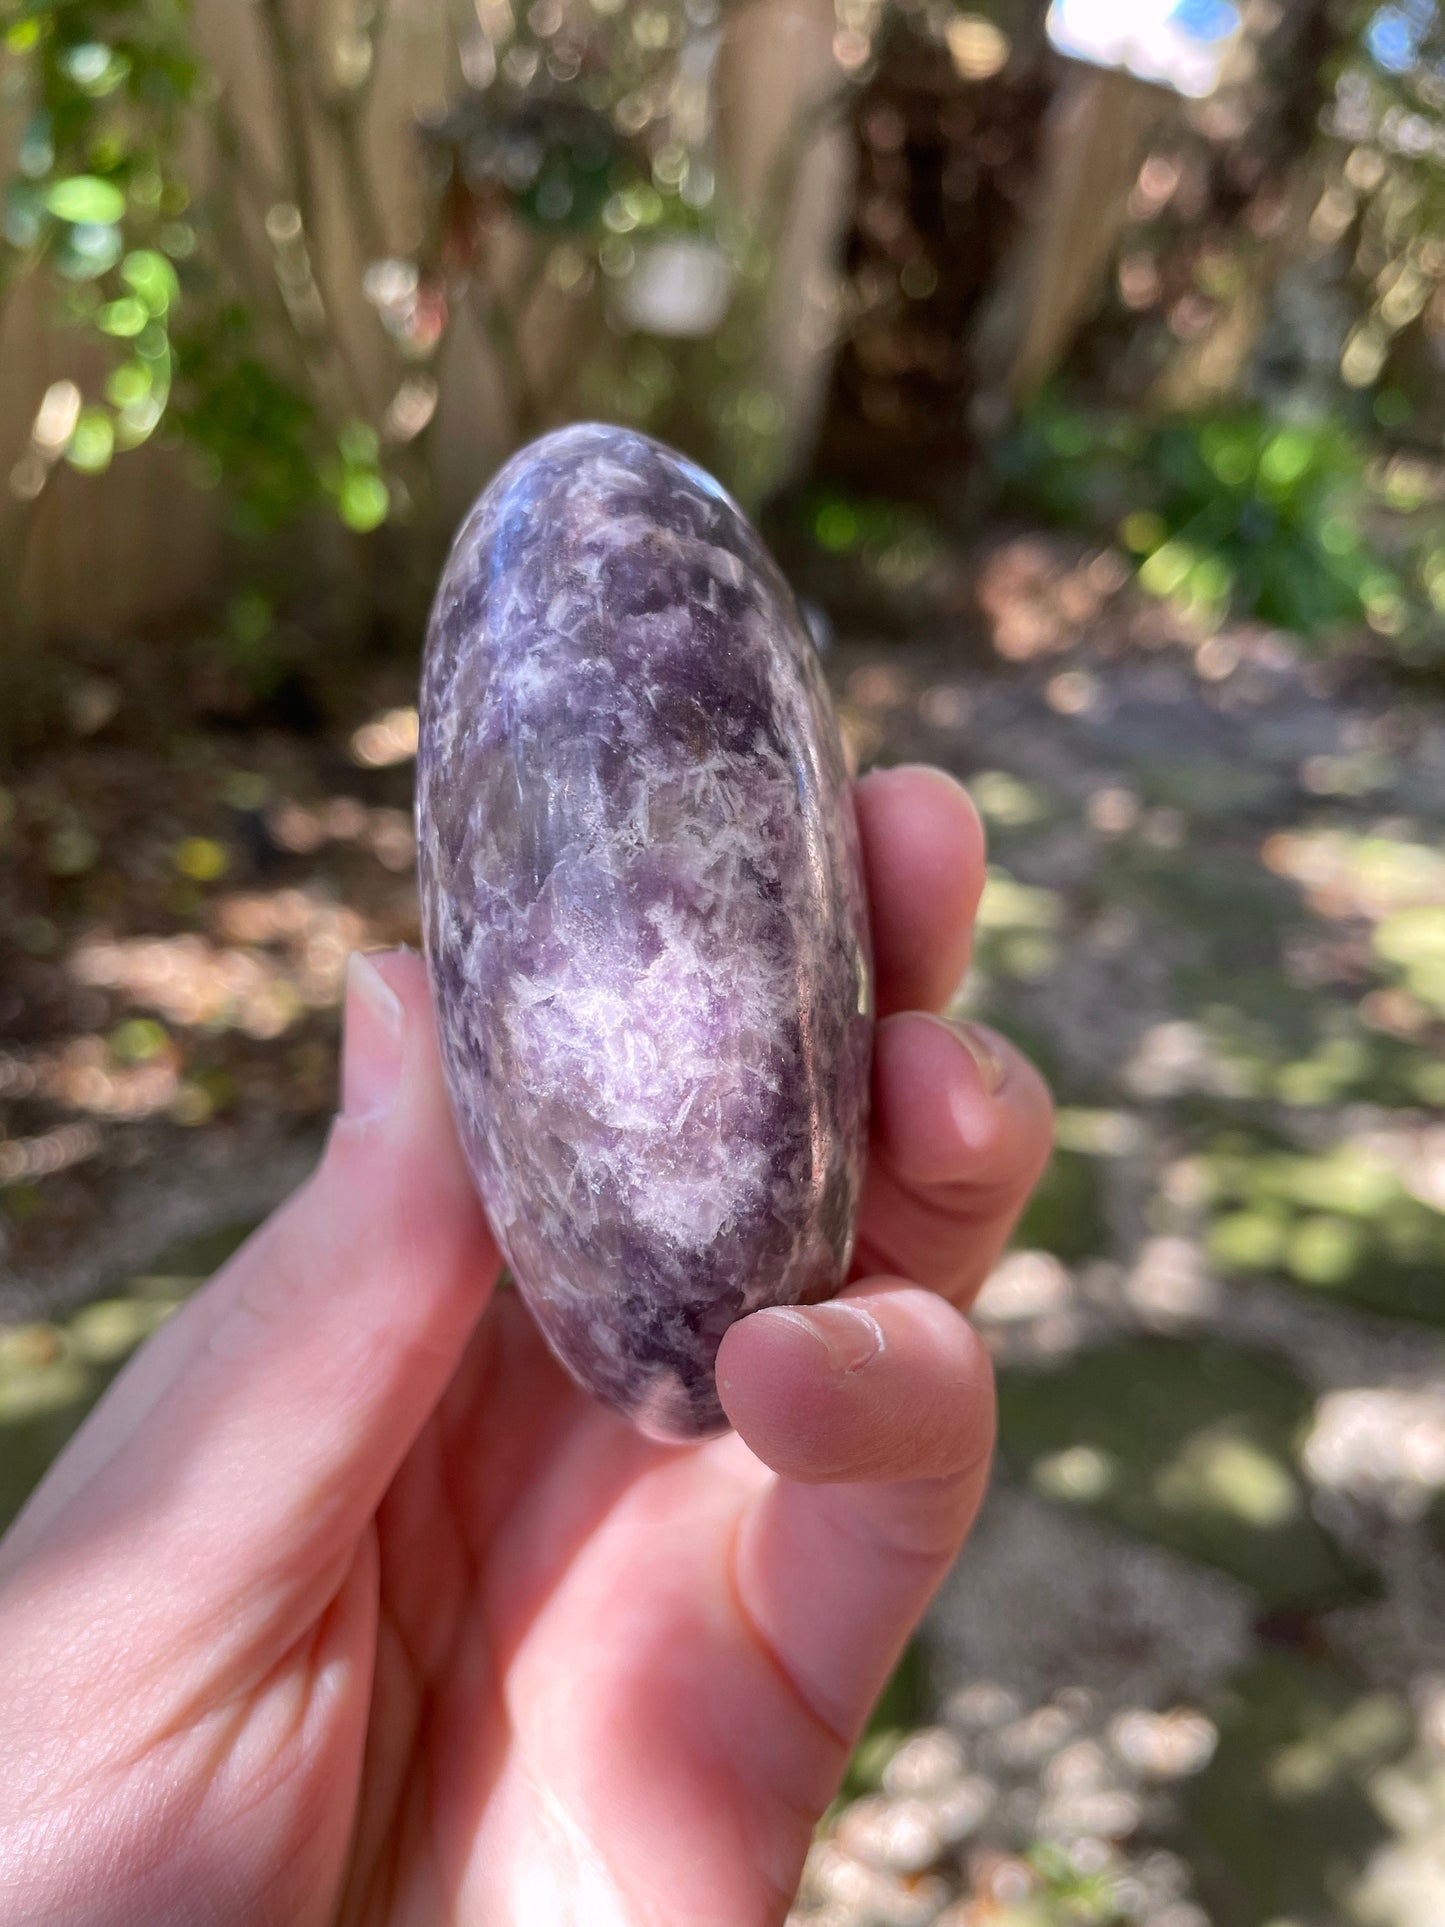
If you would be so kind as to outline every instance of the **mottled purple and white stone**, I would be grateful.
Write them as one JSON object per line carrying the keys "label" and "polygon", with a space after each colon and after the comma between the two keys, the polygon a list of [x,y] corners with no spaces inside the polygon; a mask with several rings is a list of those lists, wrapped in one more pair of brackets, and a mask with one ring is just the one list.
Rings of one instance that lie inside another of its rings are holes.
{"label": "mottled purple and white stone", "polygon": [[827,1298],[846,1278],[864,1164],[871,1040],[871,969],[860,849],[844,759],[820,666],[787,587],[747,520],[718,484],[684,458],[635,432],[591,424],[552,433],[513,458],[481,496],[458,536],[433,608],[422,691],[417,803],[424,921],[446,1075],[464,1148],[498,1240],[537,1323],[574,1377],[656,1437],[690,1439],[723,1428],[713,1364],[726,1327],[755,1308]]}

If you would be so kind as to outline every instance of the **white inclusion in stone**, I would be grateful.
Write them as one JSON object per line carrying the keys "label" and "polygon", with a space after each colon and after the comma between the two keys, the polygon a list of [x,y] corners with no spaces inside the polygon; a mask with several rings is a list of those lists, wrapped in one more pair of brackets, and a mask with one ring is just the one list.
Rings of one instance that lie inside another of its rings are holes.
{"label": "white inclusion in stone", "polygon": [[759,1117],[770,1093],[762,1053],[765,1013],[778,1008],[778,988],[764,960],[753,955],[705,960],[695,940],[678,931],[651,962],[625,970],[614,954],[600,978],[588,973],[583,951],[568,945],[568,962],[551,978],[517,980],[502,1016],[518,1064],[537,1067],[533,1101],[580,1148],[576,1176],[590,1195],[613,1194],[639,1227],[684,1250],[706,1250],[733,1220],[758,1208],[768,1182],[769,1152],[759,1133],[727,1129],[729,1121]]}

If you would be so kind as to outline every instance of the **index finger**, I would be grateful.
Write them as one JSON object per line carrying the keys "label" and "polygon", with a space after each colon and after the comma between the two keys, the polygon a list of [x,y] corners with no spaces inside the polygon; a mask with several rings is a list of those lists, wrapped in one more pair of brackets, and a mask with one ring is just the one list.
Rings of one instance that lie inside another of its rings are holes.
{"label": "index finger", "polygon": [[906,1009],[941,1011],[953,997],[968,963],[973,923],[985,878],[985,836],[979,816],[966,792],[952,777],[931,766],[911,765],[869,773],[856,787],[855,796],[871,910],[879,1017]]}

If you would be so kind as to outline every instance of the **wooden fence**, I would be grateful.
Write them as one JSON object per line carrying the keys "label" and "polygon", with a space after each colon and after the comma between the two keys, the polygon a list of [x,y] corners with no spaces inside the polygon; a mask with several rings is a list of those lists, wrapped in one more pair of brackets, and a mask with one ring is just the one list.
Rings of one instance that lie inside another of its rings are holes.
{"label": "wooden fence", "polygon": [[[251,243],[264,259],[266,206],[295,195],[297,172],[303,175],[323,297],[345,363],[374,419],[384,411],[397,377],[361,288],[367,263],[379,253],[407,258],[420,242],[425,210],[417,115],[445,104],[462,85],[458,51],[477,30],[479,0],[391,0],[357,146],[334,119],[300,110],[288,82],[329,59],[349,0],[196,0],[197,32],[227,114],[245,127],[256,173],[243,196],[217,177],[230,165],[213,127],[193,165],[200,181],[219,184],[252,226]],[[181,452],[151,445],[119,457],[103,477],[78,476],[60,464],[33,508],[9,501],[10,523],[26,517],[22,598],[41,632],[123,635],[128,626],[164,620],[206,600],[223,556],[221,497],[192,487]],[[833,0],[746,7],[729,19],[718,72],[719,131],[742,198],[760,196],[798,120],[839,78],[831,53],[836,21]],[[847,192],[846,142],[825,132],[810,151],[797,179],[773,288],[764,360],[790,399],[792,434],[806,438],[826,362],[826,313],[830,264]],[[463,314],[449,330],[435,373],[440,391],[432,452],[442,513],[454,515],[506,451],[512,433],[505,384],[472,316]],[[39,278],[16,289],[0,324],[0,478],[11,476],[28,447],[40,404],[54,382],[96,383],[99,362],[76,336],[49,326],[50,292]],[[561,303],[548,313],[545,298],[522,346],[542,370],[568,347],[557,332],[569,325]],[[373,233],[363,234],[352,189],[358,167],[372,184]],[[290,67],[274,58],[278,26],[293,51]]]}

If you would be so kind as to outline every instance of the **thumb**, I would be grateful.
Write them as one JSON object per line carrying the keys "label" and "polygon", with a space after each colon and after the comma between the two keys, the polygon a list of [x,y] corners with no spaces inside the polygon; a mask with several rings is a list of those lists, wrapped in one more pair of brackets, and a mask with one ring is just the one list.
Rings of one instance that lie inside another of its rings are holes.
{"label": "thumb", "polygon": [[352,957],[347,990],[342,1106],[317,1173],[139,1355],[72,1442],[0,1548],[0,1579],[30,1561],[85,1588],[104,1564],[107,1591],[133,1577],[132,1601],[154,1596],[158,1564],[176,1586],[183,1586],[188,1613],[235,1623],[247,1599],[333,1588],[397,1468],[440,1398],[495,1281],[500,1263],[456,1142],[442,1081],[424,967],[414,954]]}

